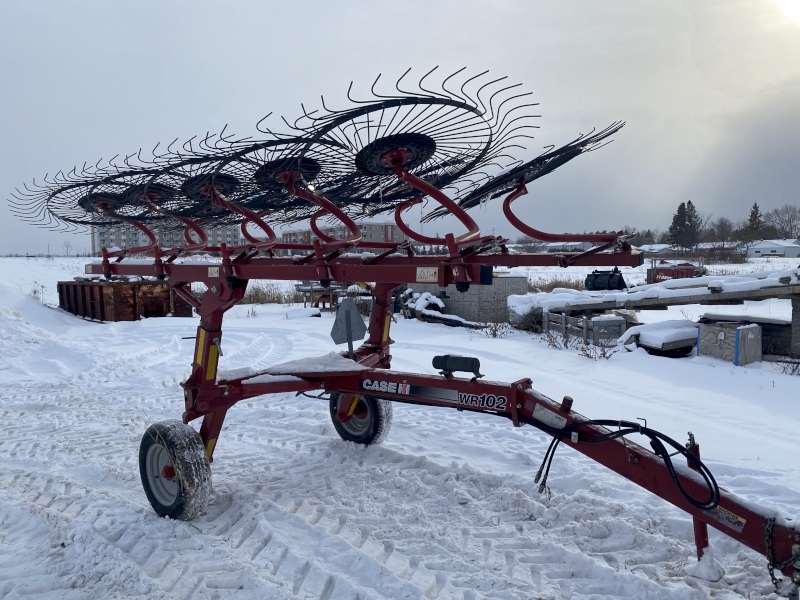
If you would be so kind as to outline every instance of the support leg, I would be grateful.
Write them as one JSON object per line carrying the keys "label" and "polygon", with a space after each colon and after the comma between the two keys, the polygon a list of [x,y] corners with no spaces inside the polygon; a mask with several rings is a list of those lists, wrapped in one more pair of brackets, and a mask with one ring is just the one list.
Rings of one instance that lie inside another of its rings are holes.
{"label": "support leg", "polygon": [[[356,352],[356,360],[377,368],[390,368],[391,356],[389,347],[393,342],[389,336],[392,313],[394,303],[392,294],[393,290],[401,284],[392,284],[378,283],[373,290],[373,304],[368,331],[368,339]],[[367,364],[365,360],[371,355],[375,356]]]}
{"label": "support leg", "polygon": [[213,462],[213,454],[217,440],[222,428],[228,408],[222,408],[205,415],[203,419],[200,431],[200,435],[204,445],[209,462]]}
{"label": "support leg", "polygon": [[[696,548],[698,561],[702,559],[705,549],[709,546],[708,527],[706,523],[694,517],[693,518],[693,525]],[[689,441],[686,446],[689,452],[700,458],[699,445],[695,442],[693,434],[689,433]],[[689,461],[688,466],[694,469],[694,466]]]}

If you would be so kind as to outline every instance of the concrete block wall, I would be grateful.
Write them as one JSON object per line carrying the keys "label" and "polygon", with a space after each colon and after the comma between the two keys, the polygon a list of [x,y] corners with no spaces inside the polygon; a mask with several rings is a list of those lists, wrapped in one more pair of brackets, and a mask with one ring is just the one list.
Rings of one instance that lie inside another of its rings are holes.
{"label": "concrete block wall", "polygon": [[[455,286],[451,285],[445,288],[448,298],[443,299],[447,313],[455,315],[472,322],[508,322],[507,299],[509,295],[527,294],[528,277],[524,276],[502,276],[494,278],[491,286],[471,285],[469,290],[463,294],[455,290]],[[407,286],[417,293],[431,292],[435,297],[444,289],[435,284],[412,283]]]}

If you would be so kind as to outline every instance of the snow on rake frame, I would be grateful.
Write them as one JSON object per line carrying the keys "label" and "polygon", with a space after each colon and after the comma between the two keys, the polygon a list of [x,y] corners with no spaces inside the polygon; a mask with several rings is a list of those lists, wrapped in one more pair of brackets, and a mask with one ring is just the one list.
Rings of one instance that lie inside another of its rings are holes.
{"label": "snow on rake frame", "polygon": [[[554,437],[537,477],[543,490],[557,445],[566,444],[689,513],[694,521],[698,559],[708,545],[708,524],[766,556],[771,575],[776,570],[789,577],[790,594],[800,585],[800,526],[721,490],[699,457],[699,448],[692,436],[686,446],[636,422],[590,419],[574,411],[570,397],[559,403],[536,392],[527,376],[510,383],[482,382],[476,358],[435,356],[435,365],[446,365],[436,377],[390,370],[392,290],[405,283],[432,282],[466,291],[471,285],[491,285],[494,266],[638,266],[643,260],[622,234],[551,234],[536,229],[515,216],[510,204],[527,193],[526,185],[582,154],[602,147],[625,125],[620,121],[530,158],[522,159],[537,127],[531,95],[503,79],[460,71],[440,77],[434,68],[413,85],[409,71],[388,87],[377,78],[366,95],[355,95],[351,83],[343,109],[321,99],[319,108],[305,108],[293,122],[282,118],[281,132],[262,121],[256,126],[264,139],[238,138],[223,132],[155,148],[147,158],[140,152],[64,172],[17,191],[10,203],[14,212],[24,220],[62,231],[124,223],[142,231],[149,243],[126,249],[102,249],[102,260],[86,265],[86,273],[105,277],[138,276],[160,280],[188,302],[200,316],[191,373],[183,386],[185,407],[182,420],[152,424],[140,445],[140,477],[149,501],[159,515],[188,519],[206,510],[211,482],[210,466],[227,411],[239,401],[268,394],[326,392],[335,429],[343,439],[362,444],[377,444],[390,433],[393,401],[491,413],[509,419],[513,426],[531,425]],[[365,342],[348,357],[335,354],[281,364],[265,370],[218,371],[224,313],[242,299],[250,279],[315,280],[321,283],[372,281],[374,301]],[[542,241],[589,241],[598,244],[586,252],[556,254],[510,252],[503,237],[484,235],[467,211],[501,196],[504,216],[520,231]],[[442,256],[415,256],[411,242],[364,242],[357,219],[390,212],[410,241],[445,247]],[[407,209],[431,200],[435,205],[422,220],[454,215],[466,232],[425,237],[402,220]],[[309,219],[316,237],[311,244],[282,244],[272,227]],[[211,246],[203,227],[238,223],[246,243]],[[185,244],[160,248],[153,227],[182,229]],[[337,239],[323,233],[318,221],[322,219],[339,221],[349,233]],[[207,290],[198,300],[189,292],[192,281],[204,283]],[[648,438],[649,449],[626,439],[635,433]],[[213,262],[191,259],[197,251],[217,257]],[[348,252],[361,246],[379,250],[380,254]],[[202,418],[199,434],[187,424]],[[275,250],[291,250],[295,256],[279,257]]]}

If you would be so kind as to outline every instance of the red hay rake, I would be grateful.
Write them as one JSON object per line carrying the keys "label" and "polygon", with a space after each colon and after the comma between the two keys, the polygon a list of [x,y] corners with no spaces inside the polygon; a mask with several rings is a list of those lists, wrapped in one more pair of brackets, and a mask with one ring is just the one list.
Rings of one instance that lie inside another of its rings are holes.
{"label": "red hay rake", "polygon": [[[352,101],[347,109],[306,111],[281,134],[262,127],[266,140],[234,139],[223,132],[158,153],[158,145],[148,160],[137,154],[63,174],[16,194],[12,206],[22,218],[55,228],[71,228],[126,223],[143,232],[149,243],[133,248],[102,252],[102,261],[86,265],[87,275],[151,277],[174,289],[200,316],[190,377],[183,383],[185,406],[182,420],[153,424],[144,435],[140,449],[140,472],[146,495],[157,514],[186,520],[205,510],[210,488],[210,466],[227,411],[240,401],[263,395],[317,391],[328,393],[333,424],[343,439],[365,444],[378,443],[389,431],[392,401],[490,413],[510,420],[513,426],[531,425],[554,437],[537,477],[543,491],[556,446],[564,443],[692,515],[699,559],[708,544],[707,524],[766,556],[771,576],[776,569],[789,577],[789,593],[796,594],[800,578],[800,526],[720,489],[701,459],[693,436],[685,446],[639,423],[590,419],[572,410],[570,397],[559,403],[536,392],[529,377],[508,383],[481,382],[477,359],[445,356],[433,358],[439,377],[390,370],[392,291],[403,283],[428,282],[465,291],[472,285],[491,285],[494,266],[639,266],[643,260],[621,234],[548,234],[523,223],[511,210],[512,203],[527,192],[526,185],[581,154],[601,147],[624,125],[621,121],[522,163],[511,156],[535,127],[528,96],[500,79],[487,80],[485,73],[466,79],[460,70],[444,79],[434,91],[424,75],[413,93],[401,89],[406,72],[388,94],[378,94],[375,81],[370,99]],[[218,371],[224,313],[242,299],[250,279],[319,281],[324,288],[332,282],[372,281],[374,301],[365,341],[349,358],[337,355],[294,361],[263,370]],[[466,210],[503,195],[503,211],[512,226],[542,241],[590,241],[598,244],[584,253],[512,253],[501,236],[485,236]],[[400,229],[413,241],[446,247],[444,256],[417,256],[409,242],[364,242],[355,219],[391,211]],[[452,214],[467,232],[436,237],[420,235],[403,221],[404,212],[428,198],[438,205],[424,220]],[[308,218],[317,238],[309,245],[280,243],[271,225],[295,222]],[[246,244],[211,246],[202,226],[239,223]],[[152,226],[182,228],[185,245],[160,248]],[[339,220],[350,234],[336,240],[319,230],[320,217]],[[347,254],[345,250],[361,246],[384,250],[378,254]],[[202,282],[208,288],[198,299],[189,291],[191,282]],[[625,439],[635,433],[649,438],[649,449]],[[202,252],[217,259],[192,260],[190,253]],[[202,418],[199,436],[187,423]],[[275,250],[291,250],[295,256],[277,257]],[[677,453],[687,460],[686,465],[671,461]],[[150,260],[127,260],[133,256],[150,255]],[[247,227],[261,230],[258,238]]]}

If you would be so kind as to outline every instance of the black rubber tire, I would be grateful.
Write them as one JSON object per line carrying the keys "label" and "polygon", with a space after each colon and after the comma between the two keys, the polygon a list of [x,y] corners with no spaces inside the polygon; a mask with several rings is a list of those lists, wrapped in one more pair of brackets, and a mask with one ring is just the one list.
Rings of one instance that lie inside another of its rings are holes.
{"label": "black rubber tire", "polygon": [[393,414],[391,401],[364,395],[359,396],[357,408],[347,423],[338,422],[335,417],[339,407],[339,403],[343,395],[339,393],[331,393],[329,405],[332,422],[339,436],[344,440],[366,445],[377,444],[385,440],[391,428]]}
{"label": "black rubber tire", "polygon": [[[153,509],[159,516],[182,520],[189,520],[203,513],[207,507],[211,490],[211,469],[200,435],[191,427],[177,420],[170,420],[157,423],[150,426],[142,437],[139,453],[140,476],[145,493]],[[176,475],[171,479],[161,478],[161,469],[165,466],[172,466]]]}

